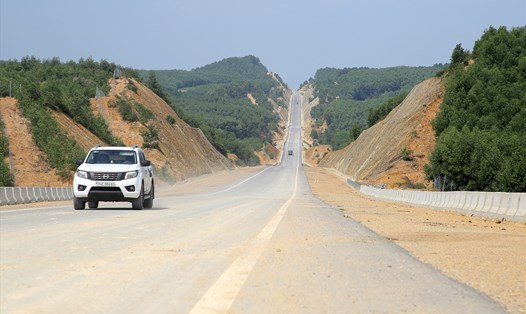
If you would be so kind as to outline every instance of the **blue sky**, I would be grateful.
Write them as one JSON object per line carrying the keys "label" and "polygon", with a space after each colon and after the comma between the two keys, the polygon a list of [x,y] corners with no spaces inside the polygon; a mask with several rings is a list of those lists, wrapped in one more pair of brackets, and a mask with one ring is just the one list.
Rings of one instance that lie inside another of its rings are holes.
{"label": "blue sky", "polygon": [[291,0],[97,0],[85,1],[63,0],[0,0],[0,60],[19,59],[30,54],[42,60],[57,56],[63,61],[91,57],[96,60],[105,59],[123,66],[141,69],[193,69],[228,57],[256,55],[269,70],[278,73],[293,89],[313,75],[317,69],[325,67],[385,67],[401,65],[417,66],[448,62],[454,46],[458,43],[471,50],[474,43],[490,25],[513,27],[526,25],[526,0]]}

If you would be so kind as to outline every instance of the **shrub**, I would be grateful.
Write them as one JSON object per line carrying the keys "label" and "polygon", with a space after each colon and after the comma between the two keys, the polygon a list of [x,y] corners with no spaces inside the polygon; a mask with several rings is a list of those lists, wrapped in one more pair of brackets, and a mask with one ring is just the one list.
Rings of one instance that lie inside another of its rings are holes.
{"label": "shrub", "polygon": [[413,159],[413,157],[411,156],[414,152],[410,149],[406,147],[404,147],[400,150],[400,154],[403,160],[406,161],[412,161]]}
{"label": "shrub", "polygon": [[142,123],[146,123],[150,120],[154,120],[155,118],[154,113],[153,115],[152,111],[147,108],[142,104],[135,102],[133,104],[136,111],[138,115],[139,119]]}
{"label": "shrub", "polygon": [[148,125],[146,129],[145,130],[141,132],[141,134],[143,138],[143,147],[146,148],[159,148],[159,135],[157,130],[154,125]]}
{"label": "shrub", "polygon": [[166,121],[168,121],[171,125],[175,125],[176,124],[176,120],[173,116],[169,115],[166,116]]}
{"label": "shrub", "polygon": [[13,186],[13,177],[12,173],[11,173],[8,165],[2,161],[0,163],[0,186],[3,187],[9,186]]}
{"label": "shrub", "polygon": [[139,92],[137,87],[133,82],[134,81],[128,80],[127,87],[127,88],[135,93]]}
{"label": "shrub", "polygon": [[134,112],[132,104],[130,101],[122,98],[121,98],[117,100],[117,105],[119,113],[120,113],[123,120],[130,122],[135,122],[139,120],[139,119],[138,115]]}

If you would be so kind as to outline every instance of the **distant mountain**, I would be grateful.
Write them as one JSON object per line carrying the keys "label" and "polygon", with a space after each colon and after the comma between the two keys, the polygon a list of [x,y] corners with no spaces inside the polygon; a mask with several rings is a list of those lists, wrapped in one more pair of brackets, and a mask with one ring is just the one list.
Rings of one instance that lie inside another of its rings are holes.
{"label": "distant mountain", "polygon": [[[201,86],[206,86],[210,87],[216,84],[225,84],[248,81],[274,85],[268,74],[267,76],[268,71],[258,58],[253,56],[247,56],[245,57],[234,57],[221,60],[189,71],[183,70],[158,70],[154,71],[160,84],[171,93],[177,93],[178,90]],[[138,73],[147,80],[149,71],[142,70]]]}
{"label": "distant mountain", "polygon": [[240,164],[251,165],[259,164],[260,160],[254,152],[260,151],[269,144],[276,146],[275,140],[283,131],[283,121],[286,117],[286,112],[290,91],[278,75],[269,72],[259,59],[253,56],[228,58],[190,71],[180,70],[174,70],[138,71],[143,80],[148,82],[154,80],[166,91],[172,105],[179,115],[192,126],[200,128],[216,148],[226,156],[232,154]]}

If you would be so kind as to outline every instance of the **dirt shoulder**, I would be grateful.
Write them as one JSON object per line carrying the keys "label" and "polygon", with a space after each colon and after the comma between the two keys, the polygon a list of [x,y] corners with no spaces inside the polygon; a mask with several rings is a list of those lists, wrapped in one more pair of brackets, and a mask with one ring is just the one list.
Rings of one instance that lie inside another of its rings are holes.
{"label": "dirt shoulder", "polygon": [[392,240],[422,262],[429,264],[451,277],[480,291],[506,306],[511,313],[526,313],[526,225],[508,222],[498,223],[494,221],[460,215],[456,213],[420,208],[374,200],[367,198],[346,184],[345,179],[334,172],[324,168],[305,168],[313,193],[320,199],[342,210],[345,216],[355,220],[379,234]]}

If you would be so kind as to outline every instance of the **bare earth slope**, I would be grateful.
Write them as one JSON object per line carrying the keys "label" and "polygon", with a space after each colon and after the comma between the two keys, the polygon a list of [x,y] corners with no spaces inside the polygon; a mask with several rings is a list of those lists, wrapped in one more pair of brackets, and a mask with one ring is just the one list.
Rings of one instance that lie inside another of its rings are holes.
{"label": "bare earth slope", "polygon": [[302,128],[303,132],[303,141],[308,143],[309,145],[313,145],[313,140],[310,136],[312,130],[312,126],[313,122],[314,122],[310,113],[314,107],[319,105],[319,97],[314,98],[314,88],[311,84],[303,86],[300,90],[301,95],[302,113],[302,118],[303,124]]}
{"label": "bare earth slope", "polygon": [[[435,144],[434,134],[431,128],[430,122],[435,116],[442,101],[443,86],[440,78],[430,78],[415,86],[406,99],[383,120],[362,133],[355,142],[341,150],[329,153],[321,162],[320,166],[335,168],[359,181],[378,184],[383,183],[390,187],[398,187],[408,180],[412,183],[424,183],[424,174],[423,167],[428,161],[429,155]],[[401,151],[404,147],[413,150],[412,161],[402,161]]]}
{"label": "bare earth slope", "polygon": [[[136,93],[127,88],[128,79],[116,79],[115,84],[115,94],[132,99],[148,108],[156,118],[149,123],[154,125],[159,134],[159,149],[145,149],[146,153],[157,169],[177,180],[182,180],[191,177],[233,168],[232,163],[212,146],[200,129],[193,128],[180,119],[172,108],[163,100],[145,86],[135,80],[129,79],[138,88]],[[116,106],[111,104],[115,97],[101,97],[100,102],[92,101],[92,108],[105,116],[113,134],[120,138],[126,145],[143,144],[143,140],[140,132],[147,128],[139,122],[130,123],[123,120]],[[166,116],[172,116],[176,122],[172,125],[166,120]]]}
{"label": "bare earth slope", "polygon": [[53,111],[52,113],[55,120],[59,125],[66,133],[70,138],[74,138],[77,143],[85,150],[87,151],[97,144],[105,145],[105,143],[83,126],[77,123],[67,115],[61,112]]}
{"label": "bare earth slope", "polygon": [[52,168],[47,164],[45,154],[39,150],[30,132],[30,122],[23,117],[17,105],[16,99],[8,97],[0,98],[0,113],[5,125],[13,162],[14,171],[11,169],[15,176],[15,184],[19,186],[63,186],[66,182],[54,173]]}

